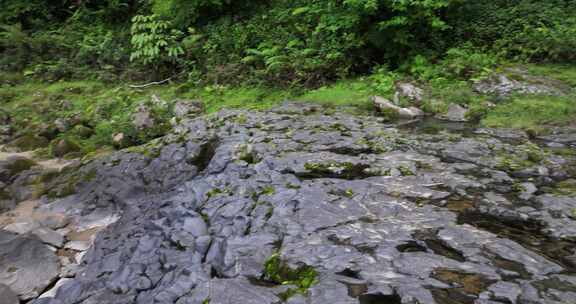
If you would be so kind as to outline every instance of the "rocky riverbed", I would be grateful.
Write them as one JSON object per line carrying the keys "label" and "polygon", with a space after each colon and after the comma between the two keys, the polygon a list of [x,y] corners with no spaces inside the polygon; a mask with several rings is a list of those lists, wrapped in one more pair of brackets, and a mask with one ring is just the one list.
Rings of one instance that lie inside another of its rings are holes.
{"label": "rocky riverbed", "polygon": [[289,103],[267,112],[225,111],[206,117],[182,120],[172,134],[149,144],[47,172],[45,168],[30,163],[13,166],[14,158],[0,162],[2,207],[12,210],[4,214],[0,234],[0,298],[10,303],[26,302],[35,304],[110,303],[245,304],[302,303],[334,304],[401,303],[576,303],[576,128],[557,129],[549,136],[534,138],[520,131],[473,128],[463,124],[447,126],[389,124],[376,117],[355,116],[309,105]]}

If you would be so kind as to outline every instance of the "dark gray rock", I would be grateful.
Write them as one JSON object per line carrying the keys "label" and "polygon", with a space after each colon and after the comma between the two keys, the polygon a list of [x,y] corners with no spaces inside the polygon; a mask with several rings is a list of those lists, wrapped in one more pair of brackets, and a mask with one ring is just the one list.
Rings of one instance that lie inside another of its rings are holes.
{"label": "dark gray rock", "polygon": [[20,302],[16,294],[7,286],[3,284],[0,284],[0,304],[19,304]]}
{"label": "dark gray rock", "polygon": [[[73,195],[44,203],[42,209],[63,213],[82,228],[106,227],[95,236],[93,244],[75,248],[82,256],[66,262],[62,276],[71,276],[50,299],[40,299],[31,303],[180,303],[279,303],[284,295],[293,293],[298,282],[266,282],[265,266],[274,254],[290,270],[314,268],[318,276],[307,292],[293,294],[286,303],[447,303],[453,299],[467,303],[568,303],[576,301],[574,280],[564,273],[574,273],[576,227],[574,197],[548,193],[556,181],[550,176],[566,177],[576,157],[545,152],[542,160],[531,160],[525,147],[526,133],[490,129],[462,134],[420,134],[386,125],[380,119],[325,112],[321,107],[287,102],[276,109],[266,112],[224,111],[207,117],[183,118],[174,133],[140,148],[119,152],[83,165],[76,174],[92,173],[92,178],[78,183]],[[70,272],[65,268],[78,263]]]}
{"label": "dark gray rock", "polygon": [[0,230],[0,266],[0,283],[6,285],[16,293],[21,300],[28,300],[36,297],[57,278],[59,271],[59,263],[55,253],[42,243],[42,241],[33,235],[18,235]]}

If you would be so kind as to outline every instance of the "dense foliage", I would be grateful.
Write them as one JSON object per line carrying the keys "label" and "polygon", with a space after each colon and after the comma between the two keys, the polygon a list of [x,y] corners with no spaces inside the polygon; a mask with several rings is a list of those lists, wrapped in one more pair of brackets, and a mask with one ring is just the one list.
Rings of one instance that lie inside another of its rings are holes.
{"label": "dense foliage", "polygon": [[[297,85],[316,86],[341,78],[372,72],[380,67],[418,69],[422,62],[434,62],[478,48],[505,58],[530,61],[576,62],[576,0],[537,1],[533,0],[399,0],[253,0],[249,1],[213,0],[82,0],[40,1],[4,0],[0,18],[0,66],[2,70],[23,71],[27,75],[51,79],[92,77],[109,81],[119,77],[135,79],[176,77],[207,83],[265,83],[277,85]],[[453,73],[463,75],[470,72],[467,67],[457,66]],[[460,63],[473,68],[474,64]]]}

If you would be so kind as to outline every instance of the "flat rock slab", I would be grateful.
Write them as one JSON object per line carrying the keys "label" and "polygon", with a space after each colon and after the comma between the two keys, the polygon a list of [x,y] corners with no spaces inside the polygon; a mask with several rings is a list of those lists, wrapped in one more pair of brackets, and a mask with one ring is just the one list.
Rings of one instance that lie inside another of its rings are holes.
{"label": "flat rock slab", "polygon": [[27,300],[39,296],[41,292],[57,278],[60,266],[56,254],[51,250],[37,237],[33,235],[18,235],[0,230],[0,283],[7,286],[17,294],[21,300]]}

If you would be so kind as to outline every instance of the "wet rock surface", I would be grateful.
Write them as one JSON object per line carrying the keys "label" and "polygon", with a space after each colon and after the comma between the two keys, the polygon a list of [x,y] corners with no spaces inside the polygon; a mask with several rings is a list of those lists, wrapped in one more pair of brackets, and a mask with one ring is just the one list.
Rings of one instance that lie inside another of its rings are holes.
{"label": "wet rock surface", "polygon": [[[66,215],[70,222],[66,228],[53,228],[66,236],[57,252],[62,268],[59,281],[44,287],[45,296],[31,302],[36,304],[93,303],[411,303],[576,303],[576,197],[569,192],[555,192],[558,183],[575,178],[576,150],[566,145],[560,154],[543,147],[555,140],[549,137],[544,146],[530,143],[527,137],[503,130],[484,130],[472,132],[424,134],[382,123],[378,118],[324,112],[320,108],[299,104],[287,104],[268,112],[225,111],[201,118],[183,118],[174,133],[156,142],[89,162],[57,178],[64,181],[76,176],[72,194],[57,199],[44,197],[38,210]],[[283,285],[271,265],[277,265],[281,271],[301,277],[288,277]],[[47,245],[34,236],[37,246],[59,246],[60,240],[52,237]],[[29,238],[26,233],[18,236],[2,232],[12,238]],[[270,263],[271,256],[279,259],[279,264]]]}

